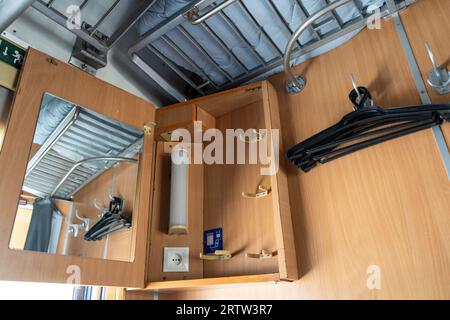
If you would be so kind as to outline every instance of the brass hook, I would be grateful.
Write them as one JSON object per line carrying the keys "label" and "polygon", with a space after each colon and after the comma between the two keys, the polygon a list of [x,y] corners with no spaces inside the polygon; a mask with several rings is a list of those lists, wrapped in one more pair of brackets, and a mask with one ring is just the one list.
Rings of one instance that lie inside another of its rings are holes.
{"label": "brass hook", "polygon": [[265,249],[263,249],[259,254],[249,253],[246,254],[247,259],[248,258],[257,259],[263,260],[264,259],[269,259],[274,257],[278,255],[278,251],[273,251]]}
{"label": "brass hook", "polygon": [[246,198],[256,199],[266,197],[271,193],[271,187],[268,188],[263,186],[259,185],[256,193],[248,193],[244,192],[243,191],[242,196]]}
{"label": "brass hook", "polygon": [[206,254],[200,253],[200,259],[203,260],[213,261],[214,259],[215,261],[230,260],[232,257],[232,255],[230,251],[224,250],[216,250],[214,254]]}

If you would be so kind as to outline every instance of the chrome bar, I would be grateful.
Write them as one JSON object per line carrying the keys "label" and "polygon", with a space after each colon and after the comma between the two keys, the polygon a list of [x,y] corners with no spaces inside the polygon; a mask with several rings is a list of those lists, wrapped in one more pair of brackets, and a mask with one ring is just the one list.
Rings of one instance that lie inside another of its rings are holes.
{"label": "chrome bar", "polygon": [[[296,2],[305,16],[306,20],[309,16],[310,18],[310,15],[307,10],[304,6],[302,2],[302,0],[296,0]],[[319,33],[314,27],[312,24],[309,28],[314,34],[317,39],[320,40],[321,40],[321,37]]]}
{"label": "chrome bar", "polygon": [[352,1],[353,0],[341,0],[327,6],[316,13],[307,19],[296,31],[288,43],[286,49],[284,60],[284,69],[288,79],[289,83],[294,87],[300,89],[304,87],[299,81],[296,76],[292,73],[290,64],[292,52],[292,50],[297,40],[316,20],[339,7]]}
{"label": "chrome bar", "polygon": [[[191,21],[192,24],[195,25],[199,24],[203,22],[209,18],[230,5],[234,3],[239,0],[228,0],[217,6],[208,12],[194,20]],[[195,6],[190,9],[192,10],[196,10],[197,7]]]}
{"label": "chrome bar", "polygon": [[428,42],[426,42],[425,45],[427,52],[432,64],[434,73],[436,74],[436,76],[440,78],[441,76],[439,70],[440,67],[439,67],[433,52]]}
{"label": "chrome bar", "polygon": [[0,3],[0,33],[4,31],[24,12],[31,6],[34,0],[22,0],[6,1],[2,0]]}
{"label": "chrome bar", "polygon": [[78,167],[84,164],[93,162],[104,161],[124,162],[137,163],[137,160],[129,158],[115,157],[95,157],[97,158],[92,158],[83,160],[76,163],[69,171],[55,188],[51,194],[51,196],[54,196],[69,177]]}
{"label": "chrome bar", "polygon": [[[135,156],[135,155],[140,152],[137,150],[141,150],[144,144],[144,140],[140,139],[134,143],[129,147],[117,156],[117,157],[124,158],[130,158]],[[73,196],[87,185],[93,181],[111,167],[111,165],[110,165],[92,175],[81,184],[74,190],[72,190],[69,194],[70,197],[74,197]],[[71,174],[73,174],[77,171],[75,171]]]}

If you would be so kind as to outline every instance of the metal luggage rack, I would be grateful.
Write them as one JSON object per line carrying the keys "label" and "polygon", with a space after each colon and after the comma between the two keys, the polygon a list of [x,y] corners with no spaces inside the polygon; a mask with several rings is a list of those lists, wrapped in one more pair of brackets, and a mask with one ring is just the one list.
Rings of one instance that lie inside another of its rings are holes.
{"label": "metal luggage rack", "polygon": [[[42,198],[50,196],[58,198],[70,200],[72,196],[107,170],[111,168],[119,162],[137,162],[133,158],[139,153],[143,146],[143,133],[135,129],[119,127],[118,125],[102,119],[99,115],[79,107],[74,107],[71,111],[47,139],[30,161],[27,168],[23,189],[25,191]],[[76,161],[54,149],[63,150],[71,154],[76,153],[82,160]]]}
{"label": "metal luggage rack", "polygon": [[[80,0],[76,1],[58,0],[36,0],[32,5],[32,7],[58,24],[67,29],[77,36],[77,39],[82,41],[90,46],[89,50],[83,49],[89,51],[87,55],[91,60],[92,64],[98,68],[106,66],[106,54],[117,42],[134,24],[157,0],[139,0],[137,5],[131,6],[132,10],[124,9],[124,5],[129,5],[129,0],[113,0],[101,10],[97,6],[98,12],[90,22],[85,21],[83,11],[89,9],[88,4],[95,4],[96,0]],[[75,12],[67,12],[71,5],[77,5],[80,11],[80,26],[74,26],[69,28],[71,22],[75,21],[73,14]],[[110,30],[104,26],[110,24],[112,21],[117,27]],[[117,23],[119,12],[123,21]],[[102,0],[103,4],[108,1]],[[72,62],[76,65],[76,60]]]}
{"label": "metal luggage rack", "polygon": [[[274,40],[264,29],[243,2],[239,0],[227,0],[214,5],[218,1],[210,0],[200,0],[179,11],[166,21],[144,34],[129,50],[129,54],[132,61],[149,76],[157,82],[166,92],[179,101],[190,99],[179,88],[174,86],[172,81],[166,79],[148,63],[144,57],[150,54],[163,62],[190,88],[194,91],[195,95],[200,96],[223,90],[249,82],[282,65],[286,54],[275,44]],[[194,83],[187,72],[171,61],[152,44],[159,38],[167,43],[188,63],[196,70],[200,69],[193,60],[188,57],[186,53],[166,36],[168,32],[177,28],[194,47],[198,48],[205,58],[213,64],[216,69],[228,79],[226,83],[216,84],[209,76],[202,72],[200,73],[204,81],[199,84]],[[313,32],[315,39],[303,45],[296,41],[296,46],[291,55],[291,60],[317,49],[343,36],[366,26],[367,20],[371,14],[367,13],[365,9],[359,6],[356,0],[352,0],[344,4],[352,3],[358,13],[358,18],[343,24],[335,10],[329,10],[331,16],[320,23],[315,22],[307,27]],[[188,33],[181,25],[187,20],[207,32],[243,70],[239,76],[233,76],[229,74],[219,66],[195,38]],[[267,42],[278,54],[276,58],[266,61],[253,47],[240,31],[223,9],[231,5],[237,6],[252,25],[256,27]],[[258,66],[250,70],[245,67],[231,50],[208,25],[208,19],[215,15],[220,16],[233,32],[238,39],[245,45],[259,62]],[[414,2],[414,0],[387,0],[380,12],[382,19],[404,8]],[[295,32],[278,11],[272,0],[266,0],[275,15],[293,37]],[[327,23],[335,23],[337,28],[325,34],[321,34],[317,31]],[[295,0],[308,20],[317,13],[309,14],[300,0]],[[329,7],[335,5],[335,1],[326,0],[329,5],[320,10],[325,10]]]}

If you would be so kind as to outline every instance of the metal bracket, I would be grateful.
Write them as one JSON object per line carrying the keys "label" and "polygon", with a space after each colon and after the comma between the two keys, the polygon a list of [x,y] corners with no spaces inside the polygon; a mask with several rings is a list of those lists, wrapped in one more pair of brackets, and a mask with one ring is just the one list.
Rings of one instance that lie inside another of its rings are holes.
{"label": "metal bracket", "polygon": [[440,95],[442,95],[450,93],[450,71],[445,68],[439,66],[436,61],[435,56],[429,44],[425,42],[425,47],[427,51],[429,57],[432,63],[433,69],[429,73],[429,78],[427,82],[433,88],[437,90]]}
{"label": "metal bracket", "polygon": [[85,217],[80,217],[77,209],[75,212],[75,216],[78,220],[82,222],[83,223],[79,225],[82,230],[85,231],[89,230],[90,226],[90,219]]}
{"label": "metal bracket", "polygon": [[242,196],[246,198],[257,199],[266,197],[271,193],[271,189],[270,187],[268,188],[260,185],[257,189],[258,191],[255,193],[248,193],[244,192],[243,191]]}
{"label": "metal bracket", "polygon": [[257,129],[252,129],[252,131],[253,135],[250,137],[246,135],[242,134],[239,135],[239,137],[242,142],[249,143],[249,144],[258,142],[264,139],[265,137],[265,133],[262,133],[256,130]]}
{"label": "metal bracket", "polygon": [[230,251],[224,250],[218,250],[213,254],[206,254],[200,253],[200,258],[201,260],[216,261],[230,260],[232,257],[232,255]]}
{"label": "metal bracket", "polygon": [[48,63],[54,66],[58,66],[58,61],[54,58],[52,57],[48,57],[46,60]]}
{"label": "metal bracket", "polygon": [[97,70],[101,69],[107,66],[108,61],[107,58],[107,53],[102,52],[93,46],[78,37],[72,50],[72,55],[69,61],[69,63],[92,75],[96,74]]}
{"label": "metal bracket", "polygon": [[71,56],[69,60],[69,64],[70,64],[94,76],[95,76],[97,72],[97,69],[96,69],[82,61],[77,58],[73,56]]}
{"label": "metal bracket", "polygon": [[199,10],[198,6],[193,6],[190,10],[183,14],[183,17],[189,21],[194,21],[195,17],[198,15],[199,11]]}
{"label": "metal bracket", "polygon": [[266,259],[270,259],[277,256],[278,255],[278,251],[273,251],[265,249],[263,249],[259,254],[249,253],[245,254],[247,258],[264,260]]}
{"label": "metal bracket", "polygon": [[155,122],[151,122],[145,125],[144,126],[144,131],[145,135],[152,135],[154,132],[155,126],[156,128],[156,124]]}
{"label": "metal bracket", "polygon": [[76,224],[72,223],[67,217],[66,220],[67,228],[70,235],[71,235],[75,238],[78,238],[79,232],[81,230],[85,232],[89,229],[90,219],[88,218],[81,218],[78,213],[78,210],[75,211],[76,218],[83,222],[80,224]]}
{"label": "metal bracket", "polygon": [[305,80],[307,79],[302,76],[298,76],[294,77],[296,78],[300,86],[299,86],[293,82],[294,81],[288,80],[286,83],[286,90],[288,94],[293,95],[299,94],[301,92],[305,89],[307,81]]}
{"label": "metal bracket", "polygon": [[236,2],[238,0],[227,0],[222,3],[203,15],[203,16],[198,17],[199,11],[198,5],[193,7],[184,15],[186,19],[187,19],[194,25],[200,24],[209,18],[213,16],[223,9]]}

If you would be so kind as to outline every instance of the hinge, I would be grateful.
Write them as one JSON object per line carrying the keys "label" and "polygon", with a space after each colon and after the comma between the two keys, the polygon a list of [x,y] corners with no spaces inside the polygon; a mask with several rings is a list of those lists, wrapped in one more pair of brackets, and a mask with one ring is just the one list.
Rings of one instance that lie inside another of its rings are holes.
{"label": "hinge", "polygon": [[151,122],[145,125],[144,126],[144,131],[145,135],[151,135],[155,132],[154,131],[156,124],[155,122]]}
{"label": "hinge", "polygon": [[58,64],[57,60],[51,57],[47,57],[46,61],[50,64],[56,66],[58,66]]}

